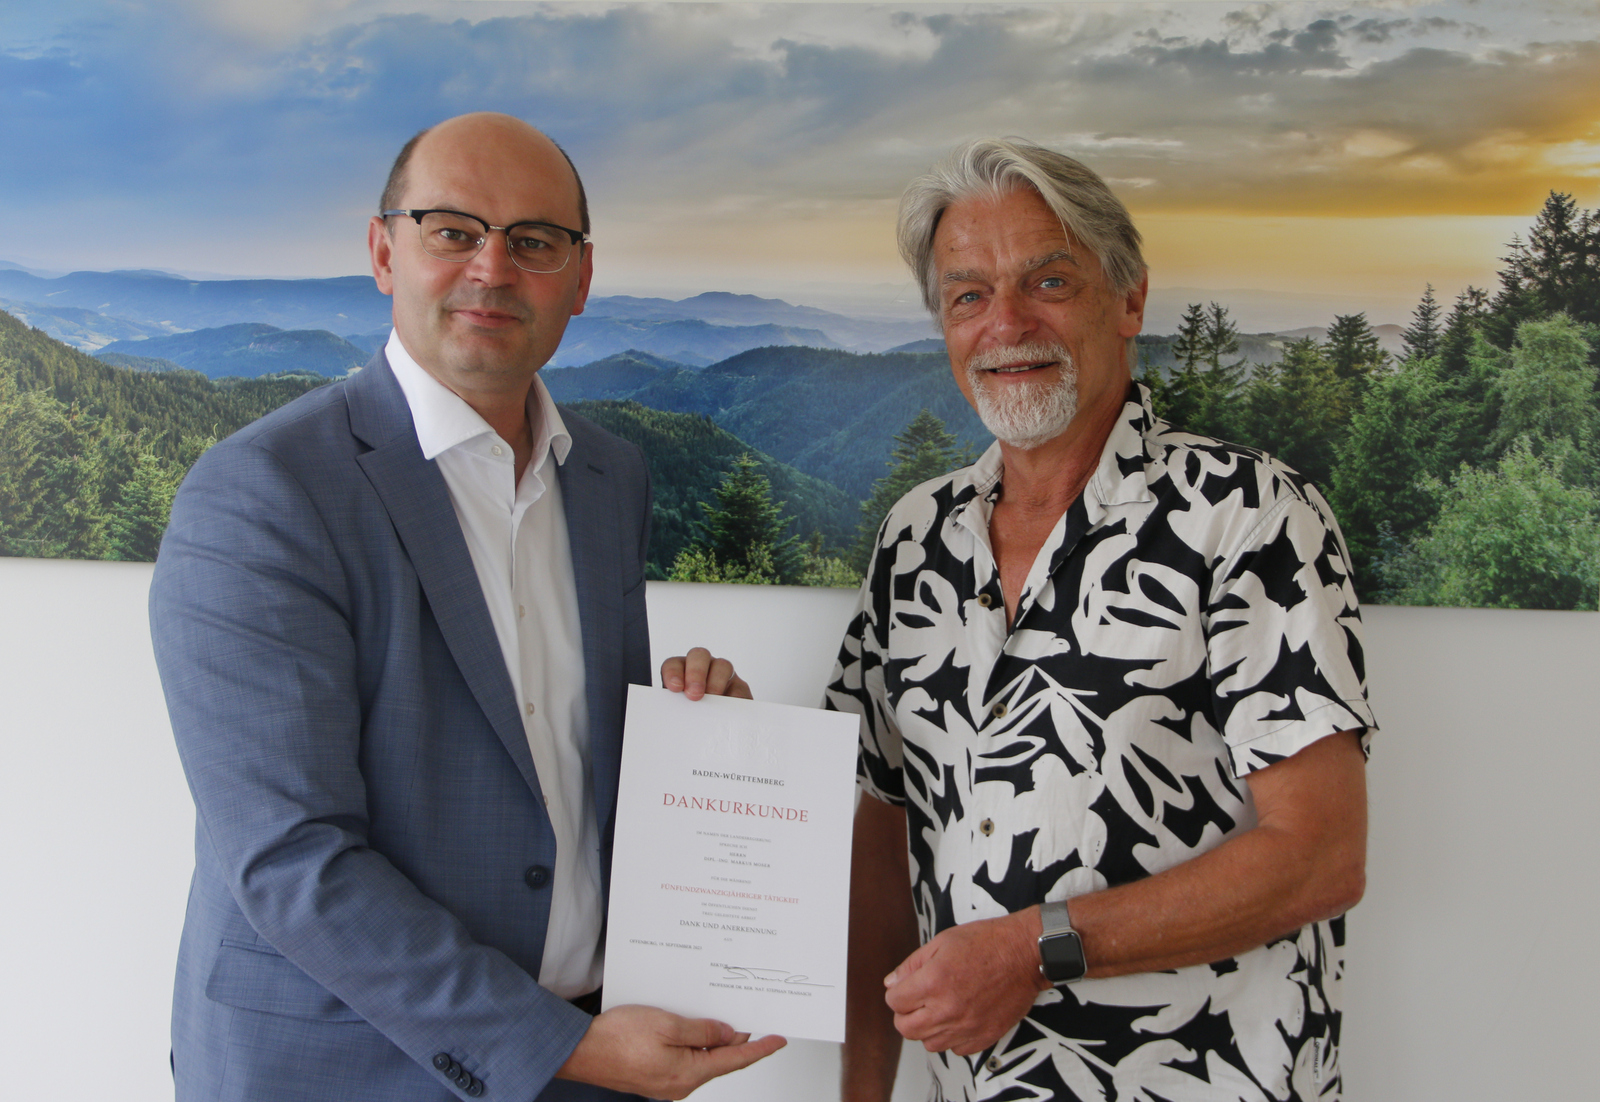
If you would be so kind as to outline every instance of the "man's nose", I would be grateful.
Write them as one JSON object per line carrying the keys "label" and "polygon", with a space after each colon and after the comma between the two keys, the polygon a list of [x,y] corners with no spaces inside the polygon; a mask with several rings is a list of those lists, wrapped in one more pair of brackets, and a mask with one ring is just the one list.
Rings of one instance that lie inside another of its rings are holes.
{"label": "man's nose", "polygon": [[991,300],[988,321],[991,332],[1004,345],[1020,343],[1034,333],[1038,325],[1038,319],[1030,301],[1016,289],[1003,289],[996,292]]}
{"label": "man's nose", "polygon": [[474,280],[493,286],[501,286],[515,281],[520,270],[511,259],[506,231],[499,229],[490,229],[478,252],[467,263],[467,274]]}

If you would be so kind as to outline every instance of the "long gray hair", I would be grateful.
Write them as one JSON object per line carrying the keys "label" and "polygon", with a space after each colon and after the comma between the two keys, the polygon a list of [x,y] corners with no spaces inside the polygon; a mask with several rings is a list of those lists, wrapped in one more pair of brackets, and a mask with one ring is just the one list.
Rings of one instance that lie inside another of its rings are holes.
{"label": "long gray hair", "polygon": [[940,313],[932,240],[943,213],[956,201],[979,196],[998,197],[1024,186],[1035,189],[1074,239],[1095,254],[1112,290],[1123,295],[1135,289],[1147,271],[1141,252],[1142,239],[1125,207],[1097,174],[1077,160],[1024,139],[977,139],[957,148],[950,156],[908,186],[900,201],[897,236],[900,253],[918,280],[925,305],[937,319]]}

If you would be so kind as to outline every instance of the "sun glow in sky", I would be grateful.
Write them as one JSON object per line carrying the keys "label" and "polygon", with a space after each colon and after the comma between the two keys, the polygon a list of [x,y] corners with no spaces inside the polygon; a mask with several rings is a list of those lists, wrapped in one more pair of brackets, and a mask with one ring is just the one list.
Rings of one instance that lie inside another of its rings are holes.
{"label": "sun glow in sky", "polygon": [[47,269],[141,267],[242,275],[314,276],[365,272],[364,225],[395,149],[417,129],[460,111],[498,108],[530,118],[564,144],[584,172],[596,220],[598,293],[692,294],[707,289],[749,290],[837,308],[858,293],[863,311],[913,300],[893,246],[894,203],[904,182],[965,137],[1018,133],[1075,153],[1112,180],[1142,223],[1156,287],[1348,296],[1379,321],[1404,321],[1427,282],[1447,301],[1467,283],[1488,284],[1512,234],[1524,232],[1551,189],[1600,206],[1600,30],[1596,5],[1582,2],[1057,4],[907,5],[530,4],[512,0],[12,0],[0,38],[0,185],[1,259]]}

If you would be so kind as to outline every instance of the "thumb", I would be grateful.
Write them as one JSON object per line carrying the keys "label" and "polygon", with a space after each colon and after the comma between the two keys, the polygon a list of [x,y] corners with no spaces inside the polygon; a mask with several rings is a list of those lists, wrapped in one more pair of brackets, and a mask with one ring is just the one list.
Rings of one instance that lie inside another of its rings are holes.
{"label": "thumb", "polygon": [[891,987],[910,978],[922,969],[933,952],[932,943],[920,947],[911,954],[903,961],[884,980],[885,987]]}
{"label": "thumb", "polygon": [[759,1039],[740,1044],[709,1048],[695,1054],[702,1070],[709,1077],[717,1077],[748,1066],[786,1046],[786,1039],[777,1035],[770,1035]]}
{"label": "thumb", "polygon": [[736,1040],[735,1031],[728,1024],[710,1019],[689,1019],[674,1016],[670,1029],[665,1032],[664,1038],[670,1045],[699,1049],[705,1049],[729,1045]]}

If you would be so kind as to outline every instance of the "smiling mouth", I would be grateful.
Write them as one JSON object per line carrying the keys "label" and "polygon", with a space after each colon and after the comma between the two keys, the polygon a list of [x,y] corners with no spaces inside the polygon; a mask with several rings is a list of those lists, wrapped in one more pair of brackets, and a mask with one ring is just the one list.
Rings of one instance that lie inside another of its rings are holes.
{"label": "smiling mouth", "polygon": [[1011,365],[991,368],[980,368],[989,374],[1004,375],[1023,373],[1038,370],[1057,365],[1057,361],[1052,360],[1035,363]]}

